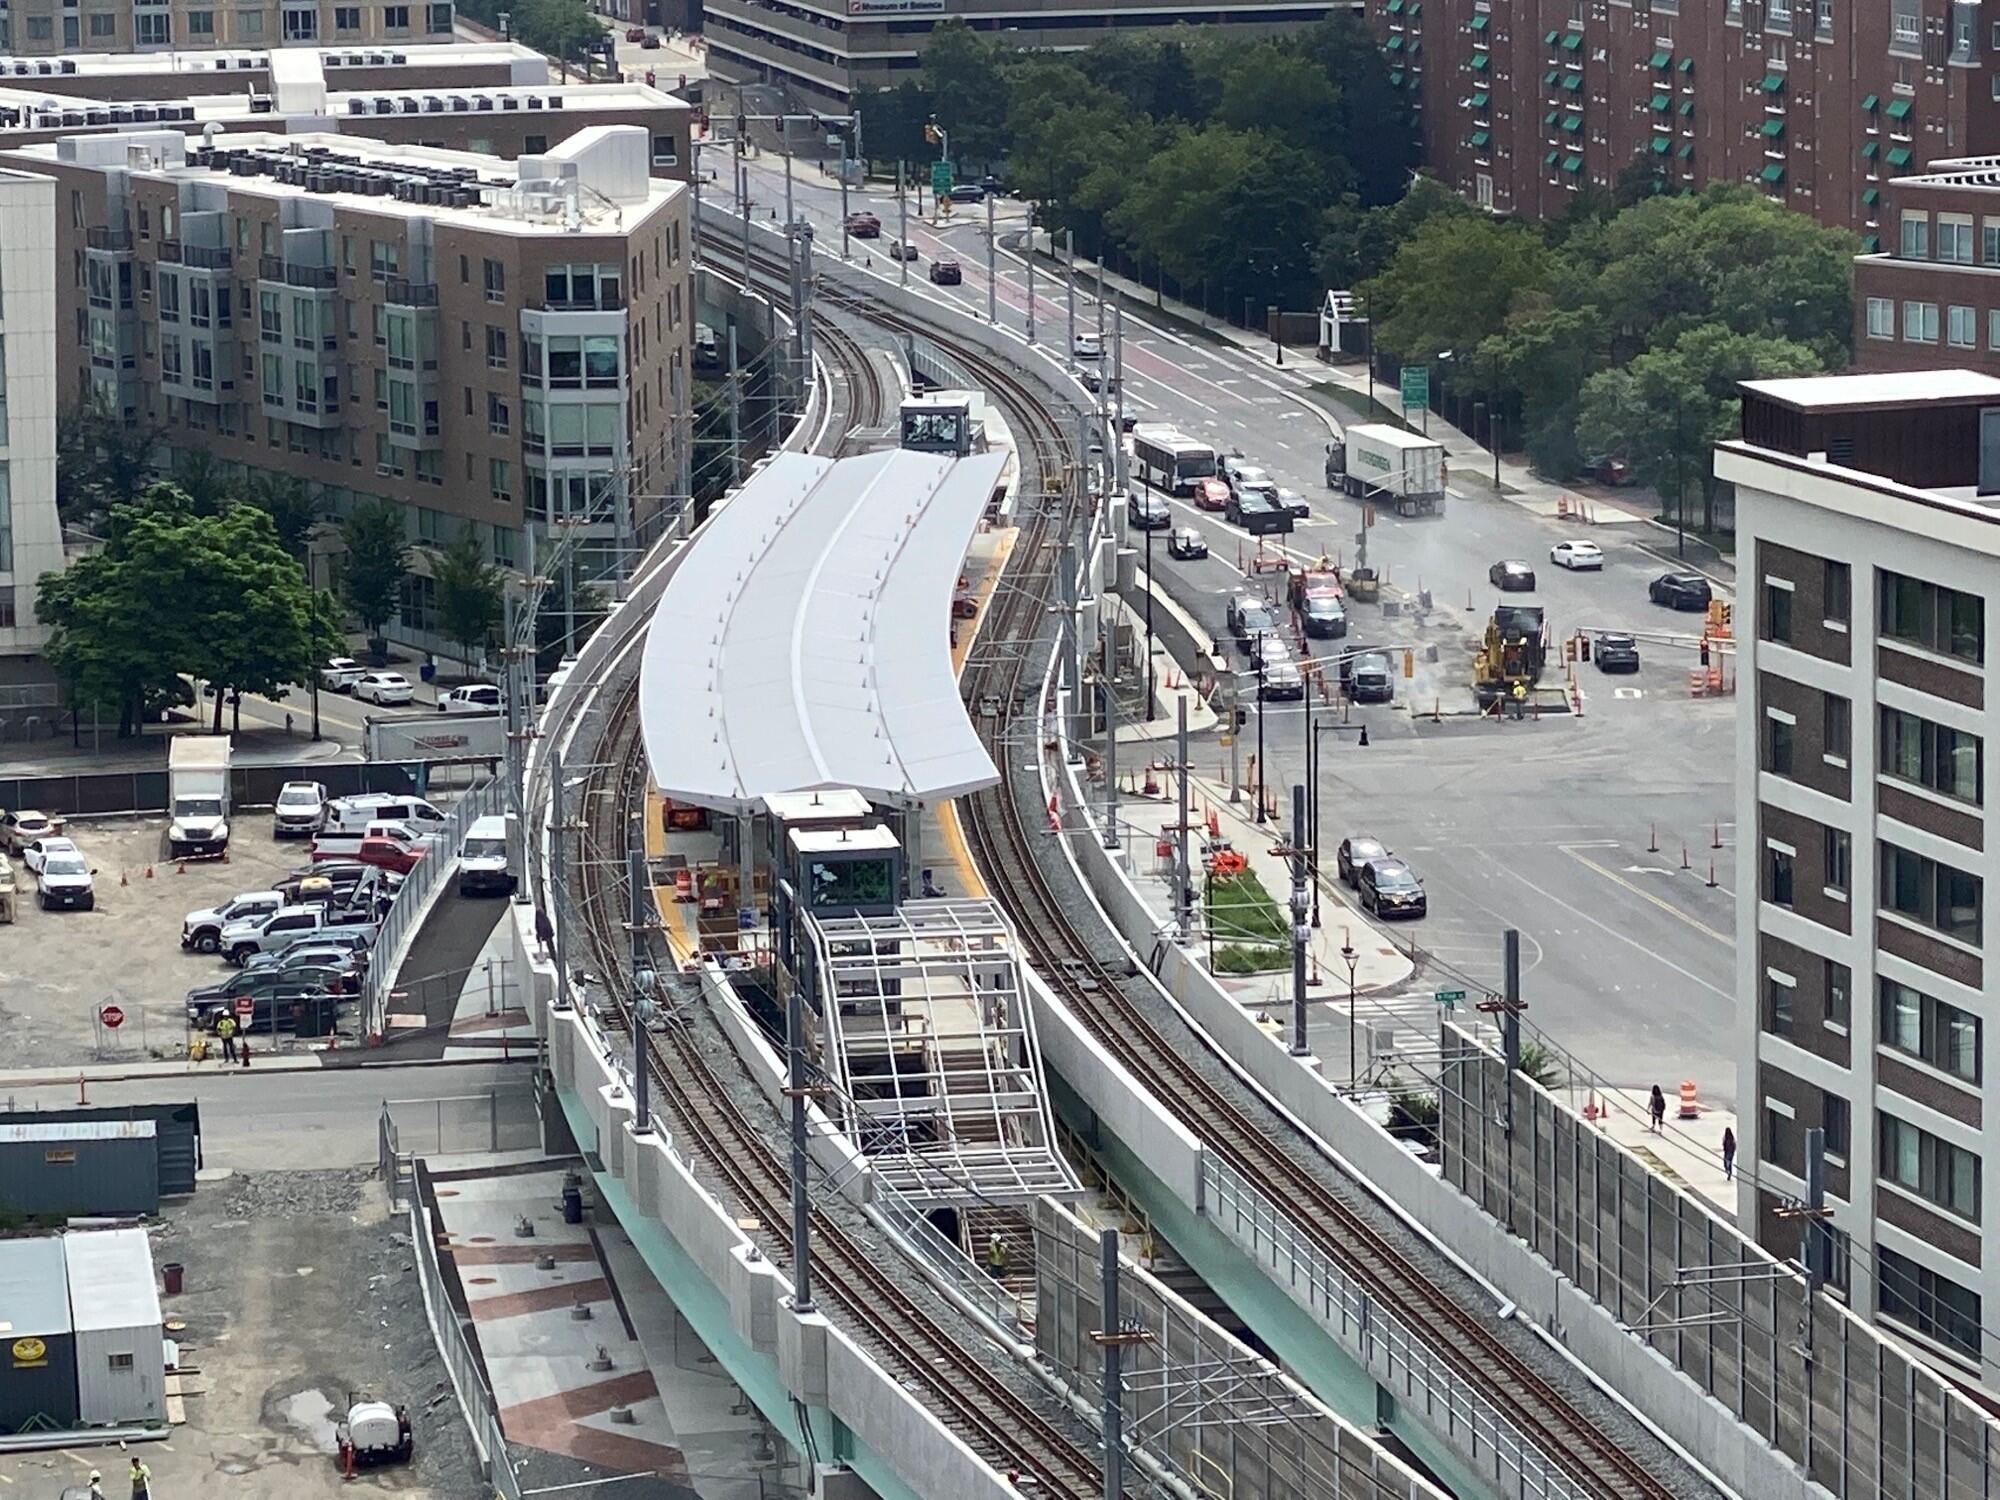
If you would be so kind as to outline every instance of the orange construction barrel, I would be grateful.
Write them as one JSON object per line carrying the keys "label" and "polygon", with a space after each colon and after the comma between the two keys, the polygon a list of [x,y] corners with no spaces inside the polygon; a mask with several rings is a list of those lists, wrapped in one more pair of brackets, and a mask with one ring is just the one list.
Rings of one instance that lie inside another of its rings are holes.
{"label": "orange construction barrel", "polygon": [[1697,1101],[1696,1084],[1691,1080],[1681,1080],[1679,1087],[1679,1100],[1678,1119],[1691,1120],[1699,1117],[1699,1107]]}

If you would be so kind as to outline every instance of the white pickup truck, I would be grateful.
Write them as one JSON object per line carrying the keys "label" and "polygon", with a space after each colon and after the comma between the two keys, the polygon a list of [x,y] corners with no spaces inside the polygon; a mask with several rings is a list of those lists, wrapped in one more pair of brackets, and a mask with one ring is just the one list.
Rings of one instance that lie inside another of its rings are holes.
{"label": "white pickup truck", "polygon": [[276,911],[229,924],[220,933],[220,949],[230,962],[241,968],[255,954],[279,952],[299,942],[321,935],[330,929],[349,931],[370,929],[376,925],[372,910],[329,912],[320,905],[283,906]]}

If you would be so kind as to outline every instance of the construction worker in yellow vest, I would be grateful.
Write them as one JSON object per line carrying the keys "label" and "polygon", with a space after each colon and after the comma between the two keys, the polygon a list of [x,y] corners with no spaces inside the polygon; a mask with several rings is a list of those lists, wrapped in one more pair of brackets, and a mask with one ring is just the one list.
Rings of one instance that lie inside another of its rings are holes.
{"label": "construction worker in yellow vest", "polygon": [[237,1024],[233,1015],[224,1014],[216,1024],[216,1033],[221,1042],[225,1062],[233,1062],[236,1058],[236,1046]]}
{"label": "construction worker in yellow vest", "polygon": [[1002,1280],[1006,1274],[1008,1258],[1006,1246],[998,1234],[994,1234],[990,1237],[987,1252],[987,1268],[989,1276],[996,1281]]}

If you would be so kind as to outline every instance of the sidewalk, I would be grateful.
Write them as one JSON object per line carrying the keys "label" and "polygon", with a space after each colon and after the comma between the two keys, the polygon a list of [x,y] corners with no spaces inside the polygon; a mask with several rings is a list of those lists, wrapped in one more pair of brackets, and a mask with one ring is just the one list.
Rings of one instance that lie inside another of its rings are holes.
{"label": "sidewalk", "polygon": [[1724,1176],[1719,1149],[1724,1128],[1733,1130],[1738,1120],[1734,1112],[1701,1103],[1697,1120],[1678,1120],[1674,1084],[1661,1082],[1668,1096],[1668,1114],[1663,1133],[1653,1134],[1647,1117],[1648,1093],[1645,1089],[1596,1090],[1570,1101],[1580,1111],[1590,1102],[1603,1112],[1597,1124],[1604,1133],[1640,1157],[1655,1173],[1701,1197],[1726,1219],[1736,1220],[1737,1184]]}
{"label": "sidewalk", "polygon": [[[84,731],[81,746],[73,744],[68,729],[34,740],[0,739],[0,755],[10,776],[58,776],[165,770],[170,742],[179,735],[203,733],[203,727],[189,722],[180,726],[148,725],[137,737],[121,742],[108,730],[96,740],[90,731]],[[329,733],[316,743],[310,737],[310,710],[298,716],[298,730],[289,736],[279,727],[247,725],[232,735],[232,763],[238,766],[336,761],[349,752],[349,745]]]}

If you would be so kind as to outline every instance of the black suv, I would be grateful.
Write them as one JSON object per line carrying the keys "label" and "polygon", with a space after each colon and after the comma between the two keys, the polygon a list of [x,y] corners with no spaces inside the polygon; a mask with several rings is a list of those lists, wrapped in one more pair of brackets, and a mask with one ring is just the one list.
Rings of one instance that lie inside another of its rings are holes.
{"label": "black suv", "polygon": [[1344,606],[1338,598],[1328,595],[1308,596],[1301,611],[1304,633],[1310,639],[1338,639],[1347,635],[1348,621]]}
{"label": "black suv", "polygon": [[1422,917],[1427,915],[1427,901],[1422,883],[1404,862],[1394,857],[1370,860],[1359,868],[1357,886],[1361,903],[1366,910],[1380,918],[1399,917]]}
{"label": "black suv", "polygon": [[1631,634],[1617,633],[1604,633],[1597,636],[1593,644],[1593,653],[1597,667],[1605,673],[1640,671],[1640,658],[1635,638]]}
{"label": "black suv", "polygon": [[1705,610],[1713,597],[1708,579],[1698,574],[1688,573],[1667,573],[1653,580],[1649,586],[1649,596],[1652,602],[1669,606],[1678,610]]}

